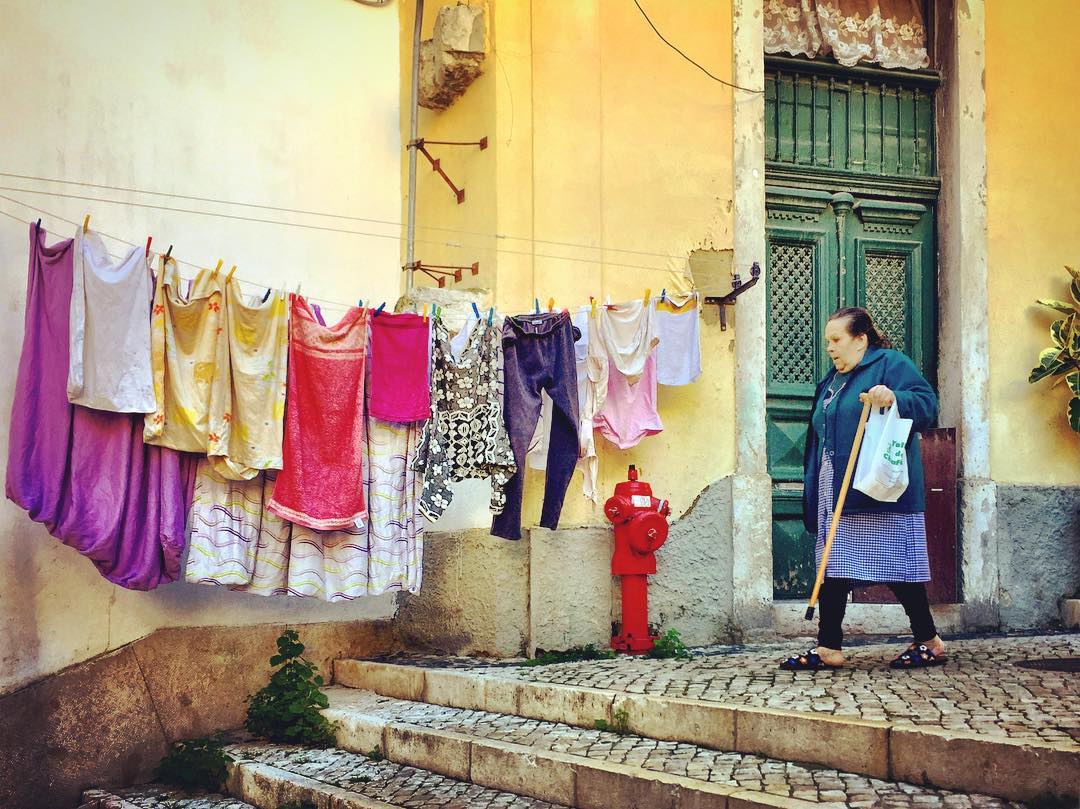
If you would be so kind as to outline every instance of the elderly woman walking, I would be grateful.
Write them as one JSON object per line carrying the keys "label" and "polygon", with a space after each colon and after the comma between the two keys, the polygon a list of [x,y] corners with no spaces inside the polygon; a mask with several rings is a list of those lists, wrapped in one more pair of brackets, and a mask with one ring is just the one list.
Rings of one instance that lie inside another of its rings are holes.
{"label": "elderly woman walking", "polygon": [[844,663],[842,626],[848,595],[855,586],[885,582],[902,604],[910,620],[914,642],[889,664],[894,668],[921,668],[944,663],[945,646],[937,633],[927,597],[926,584],[930,579],[926,544],[924,478],[917,431],[930,427],[937,416],[937,395],[909,358],[891,347],[864,308],[839,309],[830,316],[824,332],[826,349],[834,366],[817,385],[805,450],[803,510],[805,528],[816,537],[816,560],[818,565],[862,410],[860,395],[866,393],[874,407],[890,407],[895,401],[901,417],[913,419],[912,436],[907,446],[909,486],[897,502],[880,502],[856,490],[849,490],[820,591],[818,647],[787,659],[779,667],[786,670],[812,670],[841,667]]}

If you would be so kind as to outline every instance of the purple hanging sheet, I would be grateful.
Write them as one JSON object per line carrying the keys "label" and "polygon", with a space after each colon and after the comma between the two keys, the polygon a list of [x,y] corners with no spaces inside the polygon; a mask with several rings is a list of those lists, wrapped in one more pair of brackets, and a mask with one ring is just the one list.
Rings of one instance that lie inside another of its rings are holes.
{"label": "purple hanging sheet", "polygon": [[142,440],[143,415],[105,412],[72,405],[67,401],[66,384],[69,355],[69,308],[72,291],[74,240],[45,245],[45,231],[31,224],[24,334],[11,417],[6,484],[6,496],[27,511],[33,520],[44,524],[51,535],[88,557],[106,579],[128,589],[147,590],[178,578],[185,544],[185,520],[192,493],[194,466],[191,458],[172,450],[145,445]]}

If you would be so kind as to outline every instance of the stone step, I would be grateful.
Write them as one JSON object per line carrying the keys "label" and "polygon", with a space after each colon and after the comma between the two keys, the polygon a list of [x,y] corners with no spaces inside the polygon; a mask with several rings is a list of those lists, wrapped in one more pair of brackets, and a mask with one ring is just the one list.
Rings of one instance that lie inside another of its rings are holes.
{"label": "stone step", "polygon": [[338,659],[334,669],[334,682],[342,686],[371,691],[384,696],[467,710],[479,710],[592,729],[597,718],[612,723],[618,713],[625,712],[629,730],[642,737],[786,761],[802,762],[879,779],[982,794],[1018,801],[1033,801],[1050,795],[1074,797],[1080,792],[1080,745],[1005,737],[830,714],[724,704],[720,702],[524,680],[498,674],[498,668],[482,672]]}
{"label": "stone step", "polygon": [[259,742],[240,742],[226,747],[236,760],[230,765],[227,786],[230,796],[201,794],[192,795],[157,783],[107,791],[95,790],[85,792],[81,809],[279,809],[285,806],[311,805],[320,809],[439,809],[455,807],[474,809],[569,809],[564,806],[481,786],[434,772],[385,760],[374,760],[363,754],[340,749],[316,749]]}
{"label": "stone step", "polygon": [[338,686],[327,689],[331,707],[324,712],[337,726],[338,747],[356,751],[378,749],[390,760],[499,790],[584,809],[735,809],[764,808],[805,809],[822,804],[860,809],[881,806],[893,809],[941,807],[999,809],[1015,805],[996,797],[962,794],[813,765],[799,764],[751,753],[724,752],[704,746],[526,718],[518,715],[442,706],[381,696],[372,692]]}

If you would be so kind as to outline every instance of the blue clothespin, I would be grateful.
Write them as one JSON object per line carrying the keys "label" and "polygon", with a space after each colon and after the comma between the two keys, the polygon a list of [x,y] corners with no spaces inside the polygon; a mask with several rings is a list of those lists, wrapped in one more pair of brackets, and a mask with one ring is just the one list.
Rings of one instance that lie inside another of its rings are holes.
{"label": "blue clothespin", "polygon": [[489,310],[488,318],[487,323],[488,321],[488,327],[492,325],[494,309],[492,306]]}
{"label": "blue clothespin", "polygon": [[477,321],[481,319],[480,313],[477,305],[475,301],[472,304],[472,308],[477,319]]}
{"label": "blue clothespin", "polygon": [[387,303],[382,302],[375,311],[374,316],[376,317],[380,315],[384,309]]}
{"label": "blue clothespin", "polygon": [[539,298],[534,298],[535,314],[540,314]]}
{"label": "blue clothespin", "polygon": [[359,308],[363,308],[363,303],[362,299],[358,299],[358,306]]}
{"label": "blue clothespin", "polygon": [[661,299],[660,297],[661,302],[664,302],[666,298],[666,288],[663,288],[661,294]]}

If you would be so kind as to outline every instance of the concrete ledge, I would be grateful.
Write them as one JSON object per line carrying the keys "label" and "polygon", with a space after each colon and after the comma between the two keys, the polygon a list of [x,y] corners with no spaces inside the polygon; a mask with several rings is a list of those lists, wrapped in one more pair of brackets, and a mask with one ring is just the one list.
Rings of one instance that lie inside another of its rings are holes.
{"label": "concrete ledge", "polygon": [[[627,710],[631,732],[642,736],[819,765],[887,780],[899,780],[1023,801],[1049,793],[1073,796],[1079,791],[1080,751],[1044,743],[1020,742],[1006,738],[904,727],[850,717],[724,705],[720,703],[515,680],[496,676],[356,661],[338,661],[334,669],[343,675],[338,681],[387,696],[422,693],[430,703],[593,728],[596,718],[611,722],[614,711]],[[936,754],[933,766],[926,764]]]}
{"label": "concrete ledge", "polygon": [[478,706],[484,704],[484,680],[461,672],[441,670],[428,670],[423,673],[423,696],[422,701],[431,704],[460,708],[474,709]]}
{"label": "concrete ledge", "polygon": [[[390,760],[438,773],[459,780],[468,781],[470,777],[472,744],[470,737],[446,731],[441,731],[400,723],[388,723],[384,732],[384,746],[383,755]],[[351,745],[345,749],[356,750]]]}
{"label": "concrete ledge", "polygon": [[523,752],[521,746],[488,740],[473,742],[472,749],[471,781],[476,784],[501,791],[532,797],[545,801],[570,806],[575,805],[576,780],[573,757],[550,752],[540,755]]}
{"label": "concrete ledge", "polygon": [[1067,750],[1002,738],[991,739],[973,734],[943,731],[925,731],[893,727],[890,742],[893,779],[915,783],[994,795],[1018,801],[1030,801],[1051,795],[1076,800],[1080,795],[1080,750]]}
{"label": "concrete ledge", "polygon": [[728,809],[811,809],[811,807],[820,807],[822,804],[789,797],[780,796],[766,793],[760,793],[741,789],[734,792],[729,796],[727,805]]}
{"label": "concrete ledge", "polygon": [[247,761],[238,761],[229,765],[227,785],[230,795],[262,809],[275,809],[286,804],[310,803],[320,809],[395,809],[392,805],[366,797],[357,793],[312,779],[269,765]]}
{"label": "concrete ledge", "polygon": [[889,725],[884,722],[875,722],[856,718],[740,707],[735,712],[735,748],[737,752],[757,754],[777,759],[821,764],[843,771],[889,780]]}
{"label": "concrete ledge", "polygon": [[422,701],[425,689],[425,670],[420,668],[358,660],[336,660],[334,664],[334,683],[357,689],[371,690],[384,696],[413,701]]}
{"label": "concrete ledge", "polygon": [[626,711],[630,730],[637,735],[658,740],[684,742],[719,750],[735,750],[736,712],[734,708],[704,701],[650,696],[616,694],[611,712]]}
{"label": "concrete ledge", "polygon": [[527,718],[563,723],[580,727],[593,728],[596,720],[612,721],[611,710],[615,692],[561,685],[520,682],[517,689],[517,715]]}

